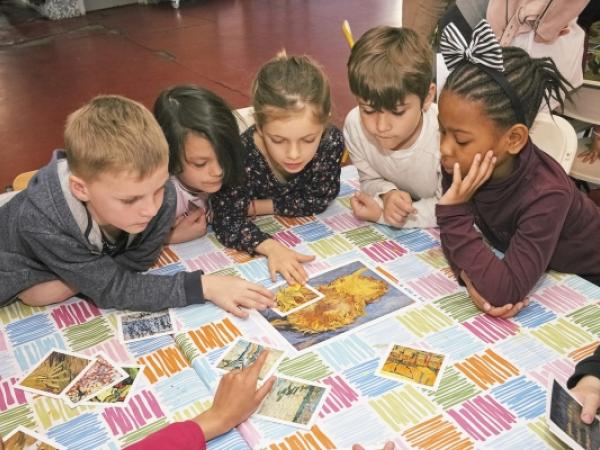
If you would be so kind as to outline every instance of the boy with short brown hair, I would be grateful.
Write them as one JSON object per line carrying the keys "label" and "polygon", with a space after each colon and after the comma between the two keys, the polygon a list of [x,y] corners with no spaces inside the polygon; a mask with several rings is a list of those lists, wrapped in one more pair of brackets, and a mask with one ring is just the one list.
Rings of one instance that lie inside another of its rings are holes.
{"label": "boy with short brown hair", "polygon": [[207,299],[238,316],[246,316],[239,306],[263,308],[272,302],[270,293],[262,287],[234,277],[204,276],[201,271],[178,273],[174,276],[142,275],[157,258],[174,220],[176,202],[174,189],[168,181],[168,148],[166,140],[154,117],[143,105],[120,96],[98,96],[68,117],[65,133],[66,150],[55,151],[51,162],[33,177],[27,189],[19,193],[0,209],[0,307],[18,297],[26,304],[38,306],[62,301],[79,292],[92,299],[99,307],[124,309],[153,310],[203,303]]}
{"label": "boy with short brown hair", "polygon": [[439,133],[437,119],[437,107],[434,103],[435,86],[432,82],[433,53],[429,45],[411,29],[381,26],[368,30],[354,45],[347,65],[350,88],[359,105],[348,113],[344,126],[344,136],[352,161],[359,171],[361,191],[351,199],[352,208],[357,218],[383,223],[397,227],[436,227],[435,205],[441,194],[441,174],[439,160]]}

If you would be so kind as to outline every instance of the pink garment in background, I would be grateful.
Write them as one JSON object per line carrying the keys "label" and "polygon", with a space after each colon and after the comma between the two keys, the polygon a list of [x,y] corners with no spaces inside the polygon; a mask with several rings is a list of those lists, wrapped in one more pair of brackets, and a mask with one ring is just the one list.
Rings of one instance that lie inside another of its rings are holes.
{"label": "pink garment in background", "polygon": [[[512,40],[515,35],[528,32],[534,30],[539,39],[547,43],[551,43],[558,38],[561,31],[583,11],[589,0],[489,0],[486,18],[497,37],[502,40],[504,46]],[[506,40],[501,38],[511,20],[518,26],[508,32],[512,34]]]}
{"label": "pink garment in background", "polygon": [[204,211],[208,211],[208,200],[209,194],[204,192],[196,193],[192,193],[185,187],[184,187],[176,176],[171,176],[170,180],[174,186],[176,191],[177,199],[176,216],[177,218],[188,213],[192,210],[200,208],[204,209]]}

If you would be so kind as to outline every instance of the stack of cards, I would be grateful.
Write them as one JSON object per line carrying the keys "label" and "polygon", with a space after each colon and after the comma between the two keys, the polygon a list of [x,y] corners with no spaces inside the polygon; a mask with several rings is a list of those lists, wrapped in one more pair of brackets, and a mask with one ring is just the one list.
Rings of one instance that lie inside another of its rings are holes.
{"label": "stack of cards", "polygon": [[549,429],[573,449],[578,450],[596,450],[600,449],[600,422],[597,416],[589,426],[582,422],[580,417],[582,411],[582,407],[569,391],[555,380],[551,380],[551,392],[547,401],[546,416],[548,421]]}
{"label": "stack of cards", "polygon": [[160,336],[173,334],[178,331],[175,326],[174,318],[170,310],[156,312],[130,312],[117,315],[118,323],[118,331],[122,341],[125,343],[143,340]]}
{"label": "stack of cards", "polygon": [[23,390],[37,394],[65,400],[69,406],[74,407],[86,404],[98,405],[103,404],[119,405],[125,403],[132,391],[133,386],[141,373],[141,366],[121,367],[114,364],[102,354],[96,355],[94,359],[79,354],[53,349],[23,378],[18,382],[18,386]]}

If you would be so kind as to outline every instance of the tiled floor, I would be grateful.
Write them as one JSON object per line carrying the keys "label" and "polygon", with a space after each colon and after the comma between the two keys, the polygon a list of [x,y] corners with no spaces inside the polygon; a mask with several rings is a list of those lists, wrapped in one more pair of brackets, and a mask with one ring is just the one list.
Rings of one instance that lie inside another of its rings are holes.
{"label": "tiled floor", "polygon": [[66,115],[93,96],[100,93],[117,93],[133,98],[151,106],[158,92],[169,85],[186,82],[200,84],[222,95],[234,108],[249,105],[248,93],[253,74],[260,65],[284,47],[289,53],[307,53],[322,63],[331,80],[335,110],[334,121],[338,126],[354,103],[347,86],[345,65],[349,49],[341,31],[341,20],[349,19],[355,37],[377,24],[401,25],[401,0],[183,0],[180,10],[171,9],[170,2],[146,6],[134,5],[93,12],[83,17],[59,21],[49,21],[35,17],[31,11],[3,5],[4,17],[0,16],[0,135],[1,139],[0,190],[11,183],[15,174],[37,168],[46,163],[53,149],[62,146],[62,130]]}

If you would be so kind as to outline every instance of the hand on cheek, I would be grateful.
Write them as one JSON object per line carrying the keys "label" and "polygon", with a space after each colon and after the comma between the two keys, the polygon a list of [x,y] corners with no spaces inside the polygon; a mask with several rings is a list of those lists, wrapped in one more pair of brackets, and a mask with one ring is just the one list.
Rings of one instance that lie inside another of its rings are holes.
{"label": "hand on cheek", "polygon": [[476,154],[466,176],[462,178],[459,164],[455,163],[453,170],[453,180],[451,185],[438,202],[441,205],[453,205],[467,203],[479,188],[482,185],[490,178],[495,168],[496,158],[490,149],[483,158],[480,154]]}

